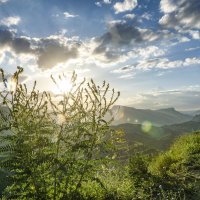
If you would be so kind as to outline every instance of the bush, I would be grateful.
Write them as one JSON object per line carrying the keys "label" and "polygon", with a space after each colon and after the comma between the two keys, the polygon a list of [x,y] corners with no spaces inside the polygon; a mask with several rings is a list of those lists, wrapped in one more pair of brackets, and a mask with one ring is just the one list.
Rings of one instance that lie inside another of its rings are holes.
{"label": "bush", "polygon": [[[110,167],[109,163],[114,160],[117,154],[116,148],[122,141],[121,139],[122,133],[108,128],[111,121],[105,121],[104,117],[111,107],[119,97],[119,93],[115,93],[114,89],[110,90],[109,85],[104,82],[101,86],[97,86],[92,79],[87,84],[85,80],[78,84],[75,72],[71,78],[72,87],[69,92],[57,97],[45,92],[36,91],[36,81],[31,91],[28,90],[26,85],[19,84],[19,78],[23,71],[20,66],[12,78],[12,87],[7,88],[7,82],[2,69],[2,78],[5,88],[0,94],[4,107],[0,113],[1,145],[0,150],[1,156],[0,167],[9,173],[9,177],[11,182],[4,191],[5,199],[80,199],[83,194],[83,188],[88,187],[91,183],[96,182],[102,186],[100,180],[97,176],[98,172],[102,170],[102,164],[106,166],[106,170]],[[52,78],[55,84],[58,84],[53,77]],[[66,78],[64,74],[60,79]]]}
{"label": "bush", "polygon": [[200,133],[194,133],[192,134],[186,135],[179,138],[171,147],[168,151],[164,152],[159,155],[153,157],[148,155],[142,154],[136,154],[130,161],[129,168],[130,174],[134,188],[135,196],[139,199],[188,199],[188,200],[192,199],[196,200],[200,199],[200,178],[199,174],[200,170]]}
{"label": "bush", "polygon": [[176,188],[176,190],[183,190],[188,200],[189,199],[199,199],[200,197],[199,189],[200,189],[200,150],[200,136],[199,131],[195,133],[191,134],[180,137],[172,146],[169,151],[161,154],[152,161],[149,166],[149,170],[151,174],[159,177],[167,183],[168,187],[171,186],[170,188]]}

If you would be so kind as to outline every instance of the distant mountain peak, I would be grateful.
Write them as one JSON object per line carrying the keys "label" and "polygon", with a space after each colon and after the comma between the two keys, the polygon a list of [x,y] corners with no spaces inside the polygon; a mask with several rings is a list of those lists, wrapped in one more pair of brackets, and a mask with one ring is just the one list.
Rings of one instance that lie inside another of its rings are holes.
{"label": "distant mountain peak", "polygon": [[195,116],[194,116],[192,120],[193,121],[200,122],[200,114]]}
{"label": "distant mountain peak", "polygon": [[171,107],[167,108],[160,109],[157,111],[175,111],[177,110],[173,107]]}
{"label": "distant mountain peak", "polygon": [[156,126],[171,125],[169,124],[182,123],[188,121],[189,121],[193,118],[190,116],[179,112],[173,107],[165,108],[157,110],[145,109],[139,109],[120,105],[116,105],[112,107],[112,112],[114,116],[114,120],[113,124],[131,123],[132,124],[141,124],[145,122],[145,121],[149,121],[151,123]]}

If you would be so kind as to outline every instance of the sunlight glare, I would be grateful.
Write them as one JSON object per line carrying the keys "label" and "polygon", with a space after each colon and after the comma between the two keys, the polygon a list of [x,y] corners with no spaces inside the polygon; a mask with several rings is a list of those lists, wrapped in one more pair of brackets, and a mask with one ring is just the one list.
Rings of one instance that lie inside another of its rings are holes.
{"label": "sunlight glare", "polygon": [[150,131],[152,128],[152,123],[149,121],[144,121],[142,124],[141,128],[144,133],[146,133],[150,132]]}
{"label": "sunlight glare", "polygon": [[8,91],[13,92],[16,90],[17,85],[16,81],[13,77],[9,77],[7,81],[7,82],[6,86]]}
{"label": "sunlight glare", "polygon": [[65,94],[69,92],[72,88],[72,83],[67,79],[57,79],[56,81],[56,85],[54,87],[52,91],[54,92],[52,93],[59,94]]}

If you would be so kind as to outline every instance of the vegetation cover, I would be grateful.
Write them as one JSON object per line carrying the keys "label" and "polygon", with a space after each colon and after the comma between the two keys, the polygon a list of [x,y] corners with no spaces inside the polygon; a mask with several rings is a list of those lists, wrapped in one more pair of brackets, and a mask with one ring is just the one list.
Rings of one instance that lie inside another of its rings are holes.
{"label": "vegetation cover", "polygon": [[[119,97],[119,92],[116,93],[114,89],[110,90],[110,86],[105,82],[100,86],[95,84],[93,80],[79,82],[74,72],[71,78],[72,86],[69,91],[57,96],[54,96],[47,92],[41,92],[36,89],[36,81],[32,89],[28,90],[26,85],[19,82],[19,77],[23,73],[23,69],[19,67],[12,77],[10,77],[11,84],[8,88],[8,79],[1,70],[4,89],[0,91],[0,95],[2,104],[0,112],[0,190],[2,199],[39,199],[43,200],[50,199],[57,200],[64,199],[105,199],[103,200],[121,199],[200,199],[200,135],[198,132],[184,136],[177,140],[174,144],[168,151],[157,154],[137,152],[129,154],[128,160],[126,150],[127,150],[122,131],[110,129],[111,119],[106,121],[105,117]],[[66,79],[64,73],[59,79]],[[56,80],[52,77],[55,84],[57,84]]]}

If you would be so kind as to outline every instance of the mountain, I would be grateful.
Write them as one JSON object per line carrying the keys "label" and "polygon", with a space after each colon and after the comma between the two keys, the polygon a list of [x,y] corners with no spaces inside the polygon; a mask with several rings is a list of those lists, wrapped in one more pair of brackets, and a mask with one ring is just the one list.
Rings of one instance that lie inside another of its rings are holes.
{"label": "mountain", "polygon": [[190,121],[192,118],[192,116],[178,112],[173,108],[169,108],[157,110],[143,109],[137,109],[132,107],[120,106],[113,106],[112,110],[111,111],[114,117],[114,120],[113,125],[117,125],[125,123],[136,124],[141,124],[147,121],[151,122],[153,126],[160,126],[173,124],[187,122],[185,121]]}
{"label": "mountain", "polygon": [[193,121],[195,121],[200,122],[200,114],[199,114],[195,116],[194,116],[192,120]]}
{"label": "mountain", "polygon": [[196,110],[198,111],[193,112],[193,116],[198,115],[200,115],[200,110]]}
{"label": "mountain", "polygon": [[192,116],[199,115],[200,114],[200,110],[189,110],[185,111],[180,111],[181,113],[186,114]]}
{"label": "mountain", "polygon": [[200,130],[200,115],[196,116],[190,121],[178,124],[169,125],[160,127],[152,126],[147,130],[144,129],[144,125],[138,124],[133,124],[127,123],[114,126],[111,127],[115,129],[120,129],[124,130],[125,134],[125,137],[127,141],[130,145],[140,144],[149,149],[165,150],[172,144],[175,139],[181,135],[190,133],[191,132],[195,131]]}

